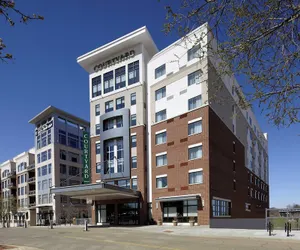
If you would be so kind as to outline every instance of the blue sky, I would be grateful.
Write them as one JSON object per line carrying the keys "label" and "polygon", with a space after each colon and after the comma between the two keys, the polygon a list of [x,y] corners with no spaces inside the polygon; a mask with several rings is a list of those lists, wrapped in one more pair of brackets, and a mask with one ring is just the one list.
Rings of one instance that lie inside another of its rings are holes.
{"label": "blue sky", "polygon": [[[160,50],[177,39],[176,34],[166,36],[162,31],[165,15],[163,4],[155,0],[107,1],[87,0],[83,1],[75,0],[64,1],[56,0],[49,1],[31,0],[24,1],[16,0],[17,6],[25,12],[41,14],[45,17],[45,21],[37,21],[24,25],[17,23],[15,27],[10,27],[0,18],[1,31],[0,36],[5,42],[9,52],[13,53],[15,60],[6,64],[0,62],[0,163],[34,146],[33,145],[34,136],[33,125],[27,123],[30,119],[49,105],[53,105],[86,119],[89,119],[88,75],[76,62],[77,57],[108,42],[140,27],[146,25]],[[283,207],[292,203],[300,203],[300,126],[296,125],[286,129],[278,129],[272,125],[267,123],[263,115],[256,111],[258,120],[263,131],[268,132],[269,136],[270,177],[271,191],[271,206]]]}

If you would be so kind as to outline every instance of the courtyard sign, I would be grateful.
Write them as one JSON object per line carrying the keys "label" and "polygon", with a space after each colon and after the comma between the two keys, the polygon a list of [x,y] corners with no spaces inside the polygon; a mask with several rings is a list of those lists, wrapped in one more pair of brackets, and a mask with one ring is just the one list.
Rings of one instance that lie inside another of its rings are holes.
{"label": "courtyard sign", "polygon": [[90,167],[90,140],[89,133],[85,131],[83,131],[83,184],[89,184],[91,175],[90,177],[91,172]]}
{"label": "courtyard sign", "polygon": [[131,51],[122,54],[118,56],[106,61],[99,64],[94,67],[94,71],[97,72],[110,66],[115,64],[126,60],[130,58],[135,56],[135,51],[133,50],[129,50]]}

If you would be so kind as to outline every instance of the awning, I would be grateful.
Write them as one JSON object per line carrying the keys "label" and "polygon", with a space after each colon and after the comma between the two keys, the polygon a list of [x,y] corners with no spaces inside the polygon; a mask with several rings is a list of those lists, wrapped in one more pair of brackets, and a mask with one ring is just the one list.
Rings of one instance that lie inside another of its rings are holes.
{"label": "awning", "polygon": [[192,194],[194,195],[189,195],[173,196],[168,196],[156,198],[156,201],[165,202],[172,201],[176,201],[191,200],[200,199],[201,197],[201,195],[199,194]]}
{"label": "awning", "polygon": [[140,192],[130,189],[124,188],[114,185],[103,183],[97,183],[95,184],[75,185],[71,186],[57,187],[51,188],[50,191],[52,194],[63,195],[68,196],[75,199],[79,199],[100,200],[123,199],[128,198],[136,198],[140,197]]}

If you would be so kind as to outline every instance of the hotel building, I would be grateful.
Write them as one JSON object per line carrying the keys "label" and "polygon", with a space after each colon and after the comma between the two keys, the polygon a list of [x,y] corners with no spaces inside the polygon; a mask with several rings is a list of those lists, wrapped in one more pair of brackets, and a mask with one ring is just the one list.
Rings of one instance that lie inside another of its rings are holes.
{"label": "hotel building", "polygon": [[54,194],[86,199],[92,206],[92,224],[142,224],[156,222],[171,223],[175,218],[180,223],[187,223],[192,217],[198,225],[214,227],[238,227],[257,228],[265,226],[263,221],[265,209],[269,207],[268,146],[267,135],[263,134],[251,110],[241,110],[237,104],[242,93],[234,77],[222,76],[218,77],[217,67],[218,61],[211,56],[206,46],[209,40],[213,42],[212,50],[216,43],[212,35],[207,32],[208,28],[206,23],[190,33],[187,39],[177,41],[161,51],[158,50],[145,26],[79,57],[77,61],[89,74],[91,128],[90,133],[91,157],[91,180],[89,184],[73,187],[59,187],[51,189]]}
{"label": "hotel building", "polygon": [[89,122],[68,113],[53,106],[50,106],[44,110],[29,121],[30,123],[35,125],[35,135],[34,139],[35,143],[35,171],[36,175],[35,179],[36,191],[35,197],[37,206],[31,207],[36,212],[36,225],[48,225],[52,219],[56,223],[63,223],[66,219],[70,219],[74,217],[87,217],[88,213],[85,201],[57,195],[55,198],[50,192],[50,188],[54,187],[78,185],[82,183],[82,164],[83,135],[83,131],[89,132]]}

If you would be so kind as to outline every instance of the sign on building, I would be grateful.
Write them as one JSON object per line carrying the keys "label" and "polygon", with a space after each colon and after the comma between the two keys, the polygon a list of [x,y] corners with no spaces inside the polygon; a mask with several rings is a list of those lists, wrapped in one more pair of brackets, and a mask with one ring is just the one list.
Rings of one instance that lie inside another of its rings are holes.
{"label": "sign on building", "polygon": [[91,177],[90,160],[90,137],[88,132],[84,131],[83,134],[83,184],[89,184],[90,182]]}

